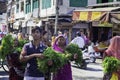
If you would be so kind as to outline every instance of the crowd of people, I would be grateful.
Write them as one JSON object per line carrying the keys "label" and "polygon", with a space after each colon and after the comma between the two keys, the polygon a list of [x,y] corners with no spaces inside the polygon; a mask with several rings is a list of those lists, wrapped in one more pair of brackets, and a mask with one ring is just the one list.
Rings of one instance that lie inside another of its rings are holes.
{"label": "crowd of people", "polygon": [[[48,80],[42,72],[38,70],[37,66],[37,62],[36,58],[39,58],[44,59],[44,53],[43,55],[44,50],[48,47],[51,47],[56,51],[63,53],[65,49],[66,46],[71,43],[76,44],[78,45],[81,50],[85,50],[84,49],[86,45],[91,46],[92,43],[93,51],[98,50],[99,52],[98,48],[96,49],[95,45],[90,41],[82,31],[77,31],[76,33],[76,37],[70,42],[69,43],[68,36],[68,32],[66,31],[65,30],[63,35],[62,32],[59,31],[57,36],[55,36],[51,37],[51,41],[48,37],[48,35],[49,35],[47,31],[43,31],[43,30],[36,26],[31,31],[32,41],[31,39],[28,43],[24,44],[23,48],[19,57],[17,57],[19,64],[17,65],[20,65],[20,62],[26,62],[26,67],[23,72],[24,76],[22,75],[18,75],[17,77],[17,71],[14,70],[16,74],[16,76],[13,76],[12,72],[8,72],[10,73],[9,77],[10,76],[9,80]],[[120,54],[119,56],[120,50],[119,51],[120,40],[120,36],[116,36],[112,38],[107,45],[106,47],[105,45],[105,50],[103,50],[103,59],[107,56],[112,56],[116,58],[120,59]],[[53,80],[72,80],[72,74],[71,65],[68,61],[68,63],[64,65],[61,69],[59,69],[57,73],[53,74]],[[14,43],[17,44],[17,39],[24,39],[29,40],[28,35],[25,36],[27,37],[23,37],[22,33],[20,32],[16,38]],[[13,68],[9,71],[13,71],[14,68]],[[120,74],[120,71],[119,71],[116,73]],[[104,43],[103,41],[102,44]],[[101,42],[99,45],[100,46]],[[16,46],[18,45],[14,45]],[[14,55],[13,57],[15,57]],[[10,66],[12,66],[11,64]],[[119,78],[120,80],[120,77]]]}

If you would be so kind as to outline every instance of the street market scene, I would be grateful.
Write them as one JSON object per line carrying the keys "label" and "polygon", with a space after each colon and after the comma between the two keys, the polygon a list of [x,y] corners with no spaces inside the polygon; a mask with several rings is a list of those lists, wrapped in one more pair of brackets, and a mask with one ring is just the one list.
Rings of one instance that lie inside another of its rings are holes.
{"label": "street market scene", "polygon": [[0,80],[120,80],[120,22],[120,0],[0,0]]}

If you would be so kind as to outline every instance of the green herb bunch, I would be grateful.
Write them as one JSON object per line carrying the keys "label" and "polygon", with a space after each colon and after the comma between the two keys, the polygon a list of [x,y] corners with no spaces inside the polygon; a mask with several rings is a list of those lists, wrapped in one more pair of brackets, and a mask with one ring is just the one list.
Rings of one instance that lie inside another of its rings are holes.
{"label": "green herb bunch", "polygon": [[11,36],[13,35],[8,34],[7,35],[3,37],[0,47],[0,57],[1,59],[5,59],[5,58],[8,54],[15,53],[20,53],[24,44],[27,42],[29,41],[24,40],[20,40],[18,41],[18,45],[14,47],[15,43],[14,45],[14,41],[15,39]]}
{"label": "green herb bunch", "polygon": [[21,52],[24,45],[24,44],[28,42],[27,40],[21,39],[19,40],[18,41],[18,46],[14,47],[14,52],[20,53]]}
{"label": "green herb bunch", "polygon": [[112,57],[106,57],[103,61],[103,63],[102,63],[104,70],[103,68],[104,73],[109,73],[116,72],[119,68],[120,70],[120,60],[116,59],[118,58]]}
{"label": "green herb bunch", "polygon": [[[64,64],[68,63],[67,62],[67,59],[65,55],[65,54],[54,51],[51,47],[49,47],[44,51],[43,55],[44,53],[45,58],[43,59],[38,59],[40,58],[37,59],[38,65],[38,69],[44,73],[49,72],[53,72],[53,73],[60,69],[60,68],[64,66]],[[50,66],[48,62],[51,61],[52,63]]]}
{"label": "green herb bunch", "polygon": [[13,39],[11,35],[9,34],[5,36],[4,36],[1,43],[0,54],[1,59],[5,59],[5,58],[7,55],[12,53],[13,51]]}
{"label": "green herb bunch", "polygon": [[[66,47],[66,51],[72,56],[68,58],[70,59],[68,60],[75,61],[76,66],[77,65],[80,65],[81,64],[83,60],[82,53],[81,49],[77,46],[79,45],[74,44],[70,44]],[[76,59],[74,59],[74,54],[77,54],[78,56],[78,58]]]}

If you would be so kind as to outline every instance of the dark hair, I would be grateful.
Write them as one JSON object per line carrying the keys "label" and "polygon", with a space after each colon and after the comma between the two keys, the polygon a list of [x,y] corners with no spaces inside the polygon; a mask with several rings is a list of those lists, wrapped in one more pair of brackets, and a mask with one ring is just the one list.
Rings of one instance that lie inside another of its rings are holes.
{"label": "dark hair", "polygon": [[43,35],[45,35],[47,32],[48,31],[43,31]]}
{"label": "dark hair", "polygon": [[40,27],[36,26],[32,28],[32,33],[33,33],[37,30],[41,33],[42,33],[42,29]]}
{"label": "dark hair", "polygon": [[78,30],[76,33],[77,36],[81,36],[81,34]]}

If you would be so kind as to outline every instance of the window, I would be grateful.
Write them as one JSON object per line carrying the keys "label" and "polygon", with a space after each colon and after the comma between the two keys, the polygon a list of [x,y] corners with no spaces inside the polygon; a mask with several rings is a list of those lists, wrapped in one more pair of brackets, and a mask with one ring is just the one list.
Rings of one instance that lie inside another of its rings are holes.
{"label": "window", "polygon": [[19,4],[17,4],[16,7],[16,13],[20,12],[19,11]]}
{"label": "window", "polygon": [[102,3],[113,2],[115,0],[97,0],[97,3]]}
{"label": "window", "polygon": [[39,6],[39,1],[37,0],[33,0],[33,9],[40,7]]}
{"label": "window", "polygon": [[31,2],[31,0],[26,0],[26,4],[30,4]]}
{"label": "window", "polygon": [[18,2],[20,0],[15,0]]}
{"label": "window", "polygon": [[107,3],[109,1],[107,0],[102,0],[102,3]]}
{"label": "window", "polygon": [[24,2],[21,2],[21,11],[24,11]]}
{"label": "window", "polygon": [[14,14],[15,10],[15,8],[12,8],[12,14]]}
{"label": "window", "polygon": [[113,2],[115,0],[108,0],[108,2]]}
{"label": "window", "polygon": [[25,7],[26,11],[26,14],[30,12],[31,12],[31,0],[26,0],[26,9]]}
{"label": "window", "polygon": [[102,0],[97,0],[97,3],[102,3]]}
{"label": "window", "polygon": [[63,5],[63,0],[58,0],[58,5]]}
{"label": "window", "polygon": [[51,0],[42,0],[42,9],[46,9],[51,7]]}
{"label": "window", "polygon": [[70,7],[86,7],[88,2],[88,0],[70,0],[69,3],[70,1],[69,5],[70,3]]}
{"label": "window", "polygon": [[55,0],[53,0],[53,5],[55,5]]}

